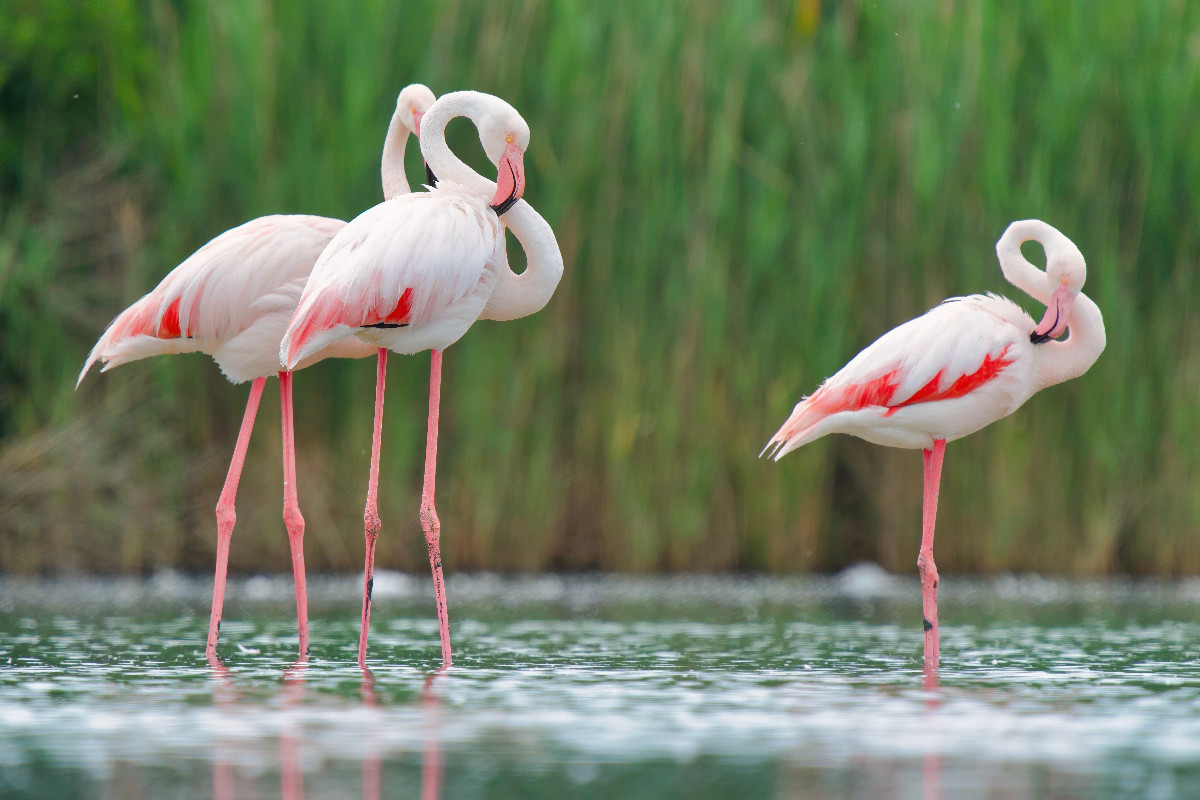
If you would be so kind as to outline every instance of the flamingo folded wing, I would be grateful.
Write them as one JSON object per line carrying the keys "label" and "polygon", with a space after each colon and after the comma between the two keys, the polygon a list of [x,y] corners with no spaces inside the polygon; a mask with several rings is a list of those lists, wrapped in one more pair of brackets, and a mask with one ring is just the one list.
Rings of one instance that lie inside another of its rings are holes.
{"label": "flamingo folded wing", "polygon": [[382,324],[416,326],[435,320],[441,312],[469,295],[483,277],[483,266],[491,259],[497,238],[503,243],[502,228],[475,208],[442,195],[416,194],[390,200],[363,213],[338,234],[321,254],[281,344],[281,362],[289,368],[320,349],[362,327]]}
{"label": "flamingo folded wing", "polygon": [[992,295],[978,295],[948,300],[923,315],[888,332],[797,404],[790,416],[763,449],[777,458],[836,429],[838,417],[872,409],[877,416],[890,417],[901,409],[966,397],[993,382],[1016,361],[1011,345],[1025,323],[1031,330],[1034,321],[1012,302]]}
{"label": "flamingo folded wing", "polygon": [[156,288],[123,311],[100,337],[82,368],[77,385],[96,361],[104,361],[104,370],[151,355],[211,350],[254,325],[266,312],[277,310],[280,303],[290,303],[284,313],[290,313],[319,254],[345,223],[340,220],[308,215],[275,215],[254,219],[213,238],[169,273]]}

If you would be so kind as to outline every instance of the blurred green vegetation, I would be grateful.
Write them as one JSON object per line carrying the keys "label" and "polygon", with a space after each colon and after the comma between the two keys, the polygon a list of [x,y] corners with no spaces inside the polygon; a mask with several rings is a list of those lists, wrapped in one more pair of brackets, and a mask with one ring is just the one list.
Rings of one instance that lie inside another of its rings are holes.
{"label": "blurred green vegetation", "polygon": [[[449,569],[828,570],[865,557],[910,572],[919,543],[920,455],[829,436],[774,464],[754,457],[797,400],[878,335],[951,295],[994,290],[1040,310],[1002,279],[992,246],[1011,219],[1041,217],[1071,236],[1089,260],[1087,290],[1106,314],[1109,348],[1085,377],[1036,395],[1018,414],[948,448],[936,548],[941,571],[1036,570],[1082,574],[1200,572],[1199,316],[1195,266],[1200,255],[1200,4],[1142,0],[829,3],[705,0],[685,5],[559,0],[297,3],[169,0],[15,0],[0,17],[0,569],[8,571],[211,569],[215,505],[246,396],[200,355],[145,360],[73,386],[86,352],[113,316],[213,235],[262,213],[303,212],[350,218],[379,200],[378,155],[397,91],[409,82],[493,92],[513,102],[532,126],[526,198],[555,226],[568,270],[546,310],[517,323],[481,323],[446,353],[438,502]],[[296,376],[300,494],[310,569],[358,570],[372,410],[373,361],[320,364]],[[417,516],[429,357],[392,358],[382,466],[380,564],[426,569]],[[287,545],[281,521],[278,413],[269,385],[240,490],[231,568],[287,570]],[[467,123],[450,129],[452,147],[480,150]]]}

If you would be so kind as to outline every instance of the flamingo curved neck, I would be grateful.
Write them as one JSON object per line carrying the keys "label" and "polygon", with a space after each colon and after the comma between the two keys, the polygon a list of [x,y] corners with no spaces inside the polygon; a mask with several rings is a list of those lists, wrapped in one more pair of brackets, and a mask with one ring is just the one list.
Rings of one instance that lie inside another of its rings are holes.
{"label": "flamingo curved neck", "polygon": [[1038,355],[1037,372],[1041,389],[1083,375],[1094,363],[1106,347],[1106,333],[1101,312],[1098,305],[1083,293],[1079,293],[1074,300],[1068,320],[1068,337],[1062,341],[1051,341],[1034,347]]}
{"label": "flamingo curved neck", "polygon": [[1037,241],[1045,251],[1047,264],[1059,257],[1070,257],[1082,266],[1084,262],[1082,255],[1072,241],[1055,228],[1039,220],[1034,219],[1012,222],[996,245],[997,256],[1003,273],[1008,281],[1044,305],[1048,304],[1055,288],[1044,271],[1027,260],[1021,252],[1021,244],[1028,241]]}
{"label": "flamingo curved neck", "polygon": [[526,201],[520,199],[501,219],[511,229],[526,254],[527,268],[519,275],[515,274],[506,261],[480,318],[504,321],[531,315],[544,307],[552,296],[563,274],[564,266],[562,255],[552,228]]}
{"label": "flamingo curved neck", "polygon": [[386,201],[411,192],[405,173],[404,166],[404,156],[411,129],[400,120],[400,113],[398,109],[391,118],[384,144],[381,162],[381,174],[384,197]]}
{"label": "flamingo curved neck", "polygon": [[[1081,280],[1087,274],[1083,256],[1072,241],[1055,228],[1039,220],[1024,220],[1011,223],[995,246],[1003,274],[1011,283],[1045,305],[1049,304],[1055,287],[1046,273],[1029,262],[1020,251],[1022,242],[1037,240],[1045,250],[1047,263],[1060,259],[1070,259],[1067,269],[1079,271]],[[1067,321],[1068,338],[1062,341],[1051,341],[1035,345],[1038,388],[1044,388],[1082,375],[1097,359],[1106,346],[1106,334],[1100,308],[1088,297],[1080,291],[1073,299]]]}
{"label": "flamingo curved neck", "polygon": [[[528,267],[518,276],[505,262],[480,319],[511,320],[532,314],[543,308],[552,296],[563,273],[564,266],[561,252],[551,227],[526,201],[520,200],[502,215],[501,221],[510,228],[526,253]],[[450,120],[457,117],[468,117],[479,129],[481,119],[493,109],[496,99],[489,95],[470,91],[462,91],[445,95],[432,106],[422,119],[420,145],[425,160],[439,180],[458,184],[487,201],[496,193],[497,184],[475,172],[450,150],[445,139],[445,129]]]}
{"label": "flamingo curved neck", "polygon": [[462,185],[474,194],[490,199],[496,188],[495,183],[477,173],[454,154],[449,148],[445,139],[445,129],[450,120],[459,117],[468,117],[478,128],[480,119],[486,111],[486,99],[490,96],[470,91],[462,91],[445,95],[431,107],[422,119],[420,140],[419,144],[427,165],[440,181],[448,181]]}

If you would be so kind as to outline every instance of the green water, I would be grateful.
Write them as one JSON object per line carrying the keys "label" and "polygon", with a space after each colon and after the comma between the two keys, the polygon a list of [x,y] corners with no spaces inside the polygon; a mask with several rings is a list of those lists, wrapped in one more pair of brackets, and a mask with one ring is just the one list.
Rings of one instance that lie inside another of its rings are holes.
{"label": "green water", "polygon": [[1064,583],[1035,579],[973,581],[945,576],[941,594],[943,666],[936,691],[922,689],[918,584],[862,570],[846,576],[803,580],[453,577],[448,583],[456,664],[446,673],[434,673],[439,648],[427,581],[387,574],[379,576],[369,680],[357,669],[357,582],[350,578],[312,579],[312,662],[296,669],[289,579],[261,578],[232,582],[222,634],[222,670],[204,662],[208,579],[163,575],[148,581],[4,580],[0,585],[0,797],[838,797],[1200,797],[1200,583]]}

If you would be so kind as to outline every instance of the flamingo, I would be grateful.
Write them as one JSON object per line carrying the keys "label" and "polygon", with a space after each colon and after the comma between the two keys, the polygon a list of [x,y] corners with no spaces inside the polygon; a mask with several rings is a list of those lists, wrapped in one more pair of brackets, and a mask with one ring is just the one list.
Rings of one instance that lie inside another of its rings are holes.
{"label": "flamingo", "polygon": [[[924,664],[927,671],[938,669],[939,649],[936,591],[939,578],[932,551],[939,485],[945,445],[1014,412],[1037,391],[1081,375],[1091,367],[1106,345],[1102,314],[1094,302],[1081,292],[1086,276],[1084,257],[1064,234],[1041,220],[1014,221],[995,245],[1005,279],[1047,307],[1038,324],[1011,300],[990,294],[948,299],[925,314],[886,333],[800,402],[764,450],[776,459],[828,433],[847,433],[887,447],[922,448],[924,461],[923,528],[918,563],[921,578],[924,625]],[[1034,239],[1045,249],[1047,265],[1044,272],[1024,258],[1019,245]],[[1055,341],[1069,329],[1066,341]]]}
{"label": "flamingo", "polygon": [[[371,208],[349,223],[320,255],[280,347],[280,361],[289,369],[325,346],[353,335],[379,349],[371,463],[364,519],[365,557],[359,664],[365,669],[372,590],[375,545],[381,526],[377,508],[379,457],[387,350],[406,355],[431,350],[430,388],[425,467],[420,512],[433,577],[443,666],[450,666],[452,659],[440,550],[440,525],[434,501],[442,351],[461,337],[476,319],[511,320],[537,312],[549,301],[563,272],[563,259],[551,227],[521,198],[525,185],[523,159],[529,140],[529,127],[512,106],[495,96],[465,90],[444,95],[426,113],[419,138],[428,169],[439,177],[436,187],[427,193],[405,195]],[[448,149],[444,129],[451,118],[465,116],[475,123],[485,152],[498,171],[497,184],[477,174]],[[526,252],[528,268],[518,276],[507,266],[504,227],[510,228]]]}
{"label": "flamingo", "polygon": [[[310,272],[322,250],[346,224],[343,220],[307,215],[273,215],[254,219],[215,237],[169,273],[156,288],[121,313],[98,340],[79,375],[77,387],[96,360],[105,363],[101,371],[148,356],[170,353],[202,352],[211,356],[232,384],[253,380],[235,449],[216,510],[218,532],[214,592],[205,654],[210,661],[215,657],[224,598],[229,545],[236,518],[235,499],[249,440],[266,378],[278,373],[283,424],[284,518],[289,537],[296,588],[300,656],[308,656],[307,606],[302,544],[304,521],[298,506],[293,433],[291,372],[279,369],[278,345]],[[417,131],[422,114],[434,103],[435,95],[424,85],[413,84],[400,91],[381,157],[381,177],[386,197],[409,193],[402,160],[409,133]],[[375,352],[360,341],[346,340],[309,353],[299,368],[329,357],[362,358]]]}

